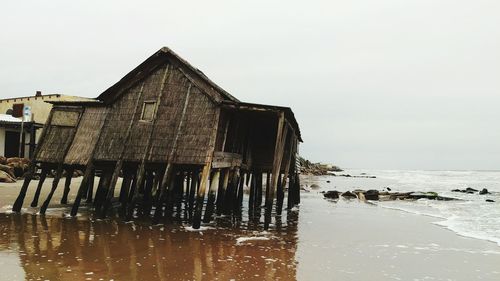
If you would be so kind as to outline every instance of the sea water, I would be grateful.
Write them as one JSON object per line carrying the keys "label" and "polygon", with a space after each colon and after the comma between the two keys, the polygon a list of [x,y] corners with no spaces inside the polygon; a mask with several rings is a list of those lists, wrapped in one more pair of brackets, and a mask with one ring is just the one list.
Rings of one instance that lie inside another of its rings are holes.
{"label": "sea water", "polygon": [[[349,170],[338,174],[363,175],[374,175],[377,179],[368,179],[331,177],[341,192],[353,188],[382,190],[387,187],[396,192],[407,192],[411,191],[436,192],[441,196],[456,198],[460,201],[442,201],[421,199],[416,201],[396,201],[378,202],[379,206],[427,216],[431,216],[437,219],[435,223],[451,230],[460,235],[495,242],[500,246],[500,171],[429,171],[417,170],[413,171],[391,170]],[[491,194],[484,195],[452,192],[453,189],[466,189],[468,186],[477,190],[487,189]],[[487,198],[496,202],[486,202]]]}

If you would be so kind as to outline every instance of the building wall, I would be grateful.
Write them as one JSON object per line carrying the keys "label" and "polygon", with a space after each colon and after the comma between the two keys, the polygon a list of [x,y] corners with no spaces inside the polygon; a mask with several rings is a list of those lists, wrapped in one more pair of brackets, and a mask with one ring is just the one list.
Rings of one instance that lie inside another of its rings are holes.
{"label": "building wall", "polygon": [[52,105],[45,101],[70,101],[89,100],[91,99],[80,97],[64,95],[54,94],[52,95],[43,95],[39,97],[31,96],[32,97],[16,98],[4,99],[0,100],[0,113],[5,114],[7,110],[12,109],[14,104],[22,104],[27,105],[31,107],[34,119],[35,122],[43,124],[45,123],[49,115]]}
{"label": "building wall", "polygon": [[5,152],[4,150],[5,148],[5,128],[1,128],[0,126],[0,156],[4,156]]}
{"label": "building wall", "polygon": [[[176,163],[203,164],[206,157],[206,153],[210,140],[211,132],[217,128],[216,120],[218,109],[215,104],[175,67],[169,64],[165,64],[154,71],[147,77],[129,89],[111,106],[97,147],[96,160],[116,160],[120,158],[124,145],[125,147],[123,159],[129,161],[141,161],[146,155],[149,161],[156,162],[166,162],[176,139],[176,134],[185,104],[187,105],[182,127],[177,142],[176,153],[173,160]],[[156,101],[162,93],[162,98],[157,107],[155,118],[156,122],[148,122],[140,119],[145,101]],[[131,121],[132,125],[128,139],[126,133]],[[152,137],[151,150],[148,151],[148,141]],[[168,68],[167,76],[163,76]]]}
{"label": "building wall", "polygon": [[[19,132],[20,134],[20,129],[6,128],[0,127],[0,156],[5,156],[6,132],[7,131]],[[30,157],[29,153],[30,145],[29,147],[30,137],[30,133],[26,131],[25,132],[25,144],[24,155],[25,159]],[[19,141],[18,139],[17,142]]]}

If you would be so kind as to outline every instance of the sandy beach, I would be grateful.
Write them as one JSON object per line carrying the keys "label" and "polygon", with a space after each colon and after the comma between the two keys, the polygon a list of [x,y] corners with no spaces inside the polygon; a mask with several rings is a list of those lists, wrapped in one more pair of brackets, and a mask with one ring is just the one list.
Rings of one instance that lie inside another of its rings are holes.
{"label": "sandy beach", "polygon": [[[36,215],[37,209],[28,207],[35,187],[31,186],[22,214],[11,214],[8,209],[17,195],[21,181],[14,184],[0,184],[0,202],[2,206],[0,217],[0,263],[4,269],[0,280],[115,280],[498,280],[500,276],[500,247],[494,243],[461,236],[434,223],[436,218],[421,216],[354,200],[327,201],[320,192],[328,187],[326,180],[332,180],[339,189],[360,185],[367,187],[384,185],[383,179],[343,179],[327,177],[303,177],[303,184],[309,186],[315,183],[320,187],[303,193],[299,210],[288,214],[268,232],[264,232],[261,225],[251,224],[244,220],[237,226],[224,226],[223,218],[216,224],[208,225],[199,232],[177,223],[155,226],[146,223],[124,223],[118,220],[94,220],[84,212],[75,219],[65,217],[70,207],[57,204],[63,189],[59,189],[46,216]],[[43,187],[46,193],[50,188],[50,178]],[[74,187],[69,198],[74,198]]]}

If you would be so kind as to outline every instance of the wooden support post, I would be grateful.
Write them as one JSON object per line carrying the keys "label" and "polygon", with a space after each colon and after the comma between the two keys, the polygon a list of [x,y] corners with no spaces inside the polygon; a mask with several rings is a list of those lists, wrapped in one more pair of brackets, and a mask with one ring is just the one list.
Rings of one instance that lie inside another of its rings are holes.
{"label": "wooden support post", "polygon": [[35,151],[31,157],[30,162],[27,173],[25,174],[25,178],[19,194],[13,206],[12,211],[15,212],[19,212],[21,209],[30,183],[33,178],[36,171],[36,156],[41,148],[46,135],[50,124],[49,120],[51,120],[53,115],[53,111],[51,111],[41,133],[40,137],[40,141],[36,147]]}
{"label": "wooden support post", "polygon": [[177,176],[176,177],[174,183],[174,203],[176,211],[176,217],[179,221],[180,220],[182,211],[182,202],[183,196],[184,180],[185,176],[184,171],[181,170]]}
{"label": "wooden support post", "polygon": [[255,175],[256,180],[255,181],[255,190],[254,209],[254,215],[260,218],[262,201],[262,187],[263,189],[262,182],[262,174],[264,174],[260,171],[258,171]]}
{"label": "wooden support post", "polygon": [[227,193],[228,186],[230,174],[230,170],[226,168],[223,172],[223,180],[219,186],[217,197],[217,204],[216,209],[217,215],[219,215],[223,213],[224,206],[226,193]]}
{"label": "wooden support post", "polygon": [[255,189],[256,187],[255,170],[252,174],[250,182],[250,187],[249,200],[248,211],[249,217],[253,217],[254,213],[254,209],[255,203],[254,204],[255,198]]}
{"label": "wooden support post", "polygon": [[72,180],[74,169],[73,167],[68,167],[70,168],[66,169],[66,177],[65,182],[63,195],[60,202],[62,204],[67,204],[68,199],[68,195],[70,191],[71,180]]}
{"label": "wooden support post", "polygon": [[[95,182],[95,169],[93,168],[90,175],[88,182],[87,189],[86,203],[92,203],[93,199],[94,188]],[[93,167],[93,164],[92,165]]]}
{"label": "wooden support post", "polygon": [[42,169],[39,182],[32,202],[31,205],[31,207],[37,207],[39,198],[41,191],[43,185],[50,170],[48,167],[42,167]]}
{"label": "wooden support post", "polygon": [[132,219],[137,202],[139,199],[139,190],[142,185],[143,185],[145,172],[145,163],[141,162],[138,168],[136,178],[137,179],[135,183],[133,194],[131,194],[131,198],[132,198],[127,207],[125,218],[126,221],[130,221]]}
{"label": "wooden support post", "polygon": [[195,210],[194,216],[193,219],[193,228],[195,229],[199,229],[201,225],[201,219],[204,200],[204,198],[211,168],[212,161],[212,157],[209,157],[209,161],[207,161],[203,168],[200,183],[199,189],[197,195]]}
{"label": "wooden support post", "polygon": [[239,168],[236,168],[232,171],[231,171],[227,190],[225,196],[225,200],[223,208],[223,214],[228,215],[229,215],[233,212],[234,208],[234,207],[237,203],[237,192],[239,176]]}
{"label": "wooden support post", "polygon": [[221,171],[218,168],[213,174],[210,180],[210,185],[208,193],[207,202],[206,208],[203,221],[205,223],[209,223],[212,219],[212,218],[214,211],[214,205],[216,197],[216,192],[220,183],[220,179],[219,181]]}
{"label": "wooden support post", "polygon": [[196,170],[192,172],[191,177],[191,185],[189,193],[188,204],[189,221],[190,219],[191,221],[193,214],[194,205],[195,193],[196,195],[199,179],[199,170]]}
{"label": "wooden support post", "polygon": [[245,181],[246,176],[247,178],[247,173],[245,172],[243,172],[239,178],[237,198],[237,203],[235,207],[236,209],[236,213],[239,215],[241,215],[241,211],[243,204],[244,187]]}
{"label": "wooden support post", "polygon": [[100,214],[98,209],[96,213],[98,213],[103,220],[106,217],[108,209],[109,209],[111,205],[111,201],[114,196],[116,183],[122,169],[123,164],[123,160],[121,158],[115,165],[115,167],[112,175],[111,176],[107,190],[102,207]]}
{"label": "wooden support post", "polygon": [[109,185],[109,182],[110,172],[105,169],[101,171],[101,173],[99,182],[97,188],[93,204],[94,204],[96,215],[98,209],[99,211],[105,199],[107,193],[107,189]]}
{"label": "wooden support post", "polygon": [[127,199],[128,201],[128,196],[130,187],[132,180],[133,177],[129,174],[131,170],[127,169],[123,169],[123,179],[122,184],[120,189],[119,202],[122,204],[126,204]]}
{"label": "wooden support post", "polygon": [[271,185],[268,193],[267,191],[268,198],[267,196],[266,201],[266,206],[264,224],[264,229],[267,230],[271,222],[271,217],[273,205],[275,194],[277,188],[278,180],[279,175],[280,177],[281,162],[283,154],[284,143],[286,139],[286,135],[288,130],[288,126],[285,126],[285,122],[284,113],[280,112],[279,114],[277,128],[277,133],[274,154],[273,164],[271,178]]}
{"label": "wooden support post", "polygon": [[62,175],[63,167],[63,165],[62,164],[58,164],[58,166],[56,170],[56,174],[53,180],[51,191],[49,193],[46,199],[42,205],[40,210],[40,214],[45,214],[46,211],[55,191],[56,190],[60,179]]}
{"label": "wooden support post", "polygon": [[[70,214],[74,217],[77,214],[80,203],[83,196],[87,191],[87,190],[90,186],[91,180],[93,186],[94,175],[93,170],[94,172],[94,166],[92,160],[87,166],[84,173],[83,178],[78,191],[77,195],[73,204],[72,209]],[[92,198],[92,195],[90,195],[86,198]]]}
{"label": "wooden support post", "polygon": [[163,213],[163,205],[167,198],[169,190],[169,186],[173,185],[170,182],[172,177],[173,169],[172,165],[171,163],[167,163],[167,165],[163,174],[163,176],[159,192],[160,192],[158,198],[155,203],[155,210],[153,218],[153,224],[154,224],[158,223]]}
{"label": "wooden support post", "polygon": [[276,205],[276,215],[281,217],[283,204],[284,198],[284,191],[283,187],[286,182],[286,180],[283,175],[280,174],[278,178]]}

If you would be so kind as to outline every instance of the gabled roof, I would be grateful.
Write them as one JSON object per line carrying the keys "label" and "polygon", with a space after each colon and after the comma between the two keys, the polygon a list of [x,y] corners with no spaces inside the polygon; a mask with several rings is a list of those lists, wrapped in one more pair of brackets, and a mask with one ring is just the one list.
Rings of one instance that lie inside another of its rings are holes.
{"label": "gabled roof", "polygon": [[204,73],[187,62],[170,49],[165,46],[158,51],[122,78],[122,79],[106,90],[96,98],[106,103],[110,103],[117,99],[123,92],[148,75],[159,66],[168,61],[177,66],[191,82],[195,84],[200,90],[204,92],[217,102],[225,100],[236,102],[240,101],[231,95],[208,78]]}

